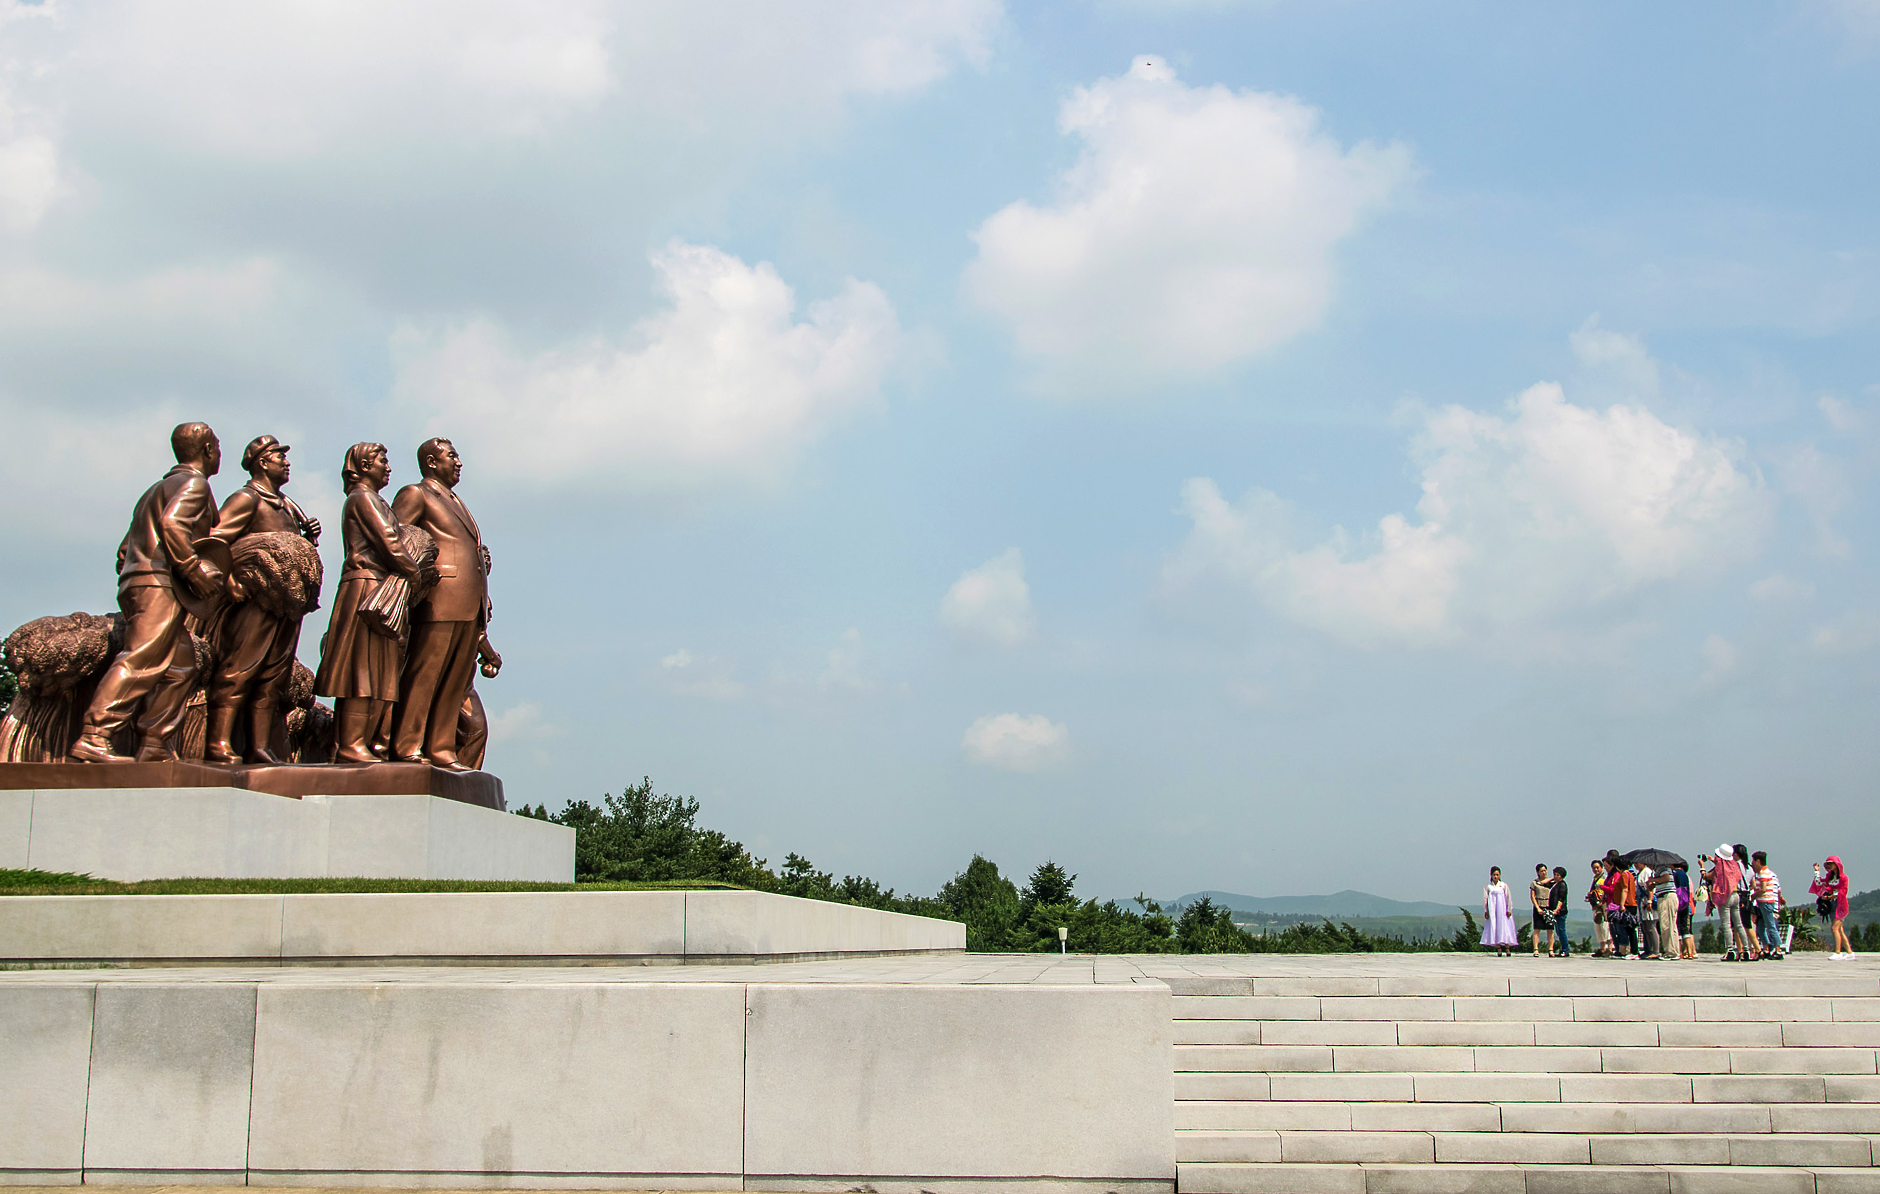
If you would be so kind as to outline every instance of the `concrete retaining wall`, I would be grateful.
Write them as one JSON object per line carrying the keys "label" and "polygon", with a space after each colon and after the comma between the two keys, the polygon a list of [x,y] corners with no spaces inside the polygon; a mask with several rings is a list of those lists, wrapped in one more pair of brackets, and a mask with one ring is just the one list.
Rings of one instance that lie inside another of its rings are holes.
{"label": "concrete retaining wall", "polygon": [[1062,986],[667,982],[69,982],[53,977],[0,985],[0,1184],[210,1184],[931,1191],[998,1189],[1172,1191],[1174,1178],[1169,995],[1160,984]]}
{"label": "concrete retaining wall", "polygon": [[519,964],[772,960],[807,957],[954,951],[966,947],[963,924],[759,892],[731,891],[662,892],[655,891],[163,896],[0,896],[0,959],[15,962],[101,962],[132,965],[195,963],[274,964],[393,962]]}
{"label": "concrete retaining wall", "polygon": [[573,882],[575,832],[566,827],[428,795],[317,795],[296,799],[230,787],[0,790],[0,866],[81,873],[122,881],[169,878],[263,878],[350,877]]}

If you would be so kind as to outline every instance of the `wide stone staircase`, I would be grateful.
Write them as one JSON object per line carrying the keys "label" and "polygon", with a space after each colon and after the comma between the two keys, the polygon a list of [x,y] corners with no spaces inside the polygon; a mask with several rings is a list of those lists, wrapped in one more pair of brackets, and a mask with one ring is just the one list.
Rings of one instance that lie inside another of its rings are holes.
{"label": "wide stone staircase", "polygon": [[1173,990],[1178,1187],[1182,1194],[1431,1194],[1466,1191],[1499,1194],[1850,1194],[1880,1191],[1880,984],[1871,966],[1840,970],[1825,959],[1747,964],[1530,959],[1469,958],[1468,973],[1400,971],[1261,977],[1162,974]]}

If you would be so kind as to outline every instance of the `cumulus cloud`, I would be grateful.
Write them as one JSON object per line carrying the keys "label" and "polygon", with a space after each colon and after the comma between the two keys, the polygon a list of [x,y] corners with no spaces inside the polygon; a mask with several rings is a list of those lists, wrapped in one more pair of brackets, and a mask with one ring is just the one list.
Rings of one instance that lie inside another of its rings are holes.
{"label": "cumulus cloud", "polygon": [[840,636],[836,645],[826,653],[826,665],[818,680],[821,688],[863,692],[876,688],[875,682],[865,669],[861,635],[858,629],[851,627]]}
{"label": "cumulus cloud", "polygon": [[1826,556],[1845,559],[1852,555],[1852,544],[1835,528],[1835,518],[1853,502],[1854,490],[1842,460],[1829,455],[1813,444],[1799,444],[1772,452],[1776,477],[1784,490],[1796,497],[1809,516],[1814,529],[1816,550]]}
{"label": "cumulus cloud", "polygon": [[28,231],[39,222],[51,204],[58,189],[58,171],[56,149],[49,138],[35,134],[4,138],[4,121],[0,121],[0,227],[16,232]]}
{"label": "cumulus cloud", "polygon": [[1782,603],[1806,600],[1814,596],[1816,589],[1812,582],[1789,577],[1780,573],[1775,573],[1751,583],[1746,592],[1753,600],[1770,603]]}
{"label": "cumulus cloud", "polygon": [[1002,646],[1017,646],[1029,640],[1035,631],[1035,620],[1021,552],[1016,546],[961,575],[944,596],[939,610],[942,623],[962,636]]}
{"label": "cumulus cloud", "polygon": [[1660,387],[1660,368],[1640,336],[1611,330],[1600,326],[1600,318],[1596,313],[1569,337],[1570,346],[1578,362],[1584,367],[1607,375],[1639,399],[1650,399],[1658,394]]}
{"label": "cumulus cloud", "polygon": [[1575,406],[1551,383],[1533,386],[1512,401],[1506,415],[1480,414],[1455,405],[1430,413],[1412,445],[1424,492],[1413,520],[1399,513],[1383,517],[1374,536],[1358,542],[1341,530],[1319,546],[1296,548],[1287,504],[1264,490],[1230,503],[1211,479],[1190,480],[1182,495],[1194,529],[1167,567],[1172,584],[1222,580],[1279,615],[1358,645],[1487,643],[1522,654],[1558,649],[1573,626],[1596,620],[1620,598],[1650,585],[1745,559],[1758,549],[1769,520],[1772,499],[1758,477],[1738,464],[1732,445],[1670,427],[1641,406],[1616,406],[1600,411]]}
{"label": "cumulus cloud", "polygon": [[142,136],[204,154],[272,163],[426,138],[430,143],[539,136],[602,108],[708,136],[780,127],[833,110],[849,96],[915,91],[964,62],[983,63],[1002,12],[997,0],[808,0],[788,7],[738,0],[707,7],[667,0],[621,5],[595,0],[415,0],[395,7],[348,0],[318,5],[257,5],[228,0],[170,4],[149,0],[112,0],[63,10],[58,21],[37,22],[25,47],[56,76],[48,86],[75,93],[77,117],[136,129]]}
{"label": "cumulus cloud", "polygon": [[527,740],[536,740],[561,736],[566,732],[547,720],[540,705],[534,702],[523,702],[490,716],[488,722],[489,740],[492,745]]}
{"label": "cumulus cloud", "polygon": [[1826,655],[1841,655],[1861,653],[1880,646],[1880,612],[1873,609],[1855,609],[1812,629],[1809,638],[1810,647],[1818,653]]}
{"label": "cumulus cloud", "polygon": [[1039,772],[1062,764],[1069,756],[1069,733],[1066,726],[1050,721],[1046,716],[1007,713],[981,717],[966,728],[961,746],[970,762],[1000,769],[1026,773]]}
{"label": "cumulus cloud", "polygon": [[1719,635],[1713,634],[1708,636],[1700,646],[1700,651],[1705,667],[1699,678],[1699,686],[1712,686],[1722,683],[1736,668],[1738,661],[1737,647]]}
{"label": "cumulus cloud", "polygon": [[661,672],[671,692],[723,701],[739,700],[746,694],[746,686],[735,678],[730,661],[715,657],[700,658],[683,648],[662,657],[659,662]]}
{"label": "cumulus cloud", "polygon": [[1859,411],[1848,401],[1832,394],[1825,394],[1818,399],[1818,407],[1832,428],[1838,432],[1849,433],[1859,430],[1862,423]]}
{"label": "cumulus cloud", "polygon": [[1321,129],[1316,110],[1288,96],[1185,85],[1160,58],[1137,57],[1127,74],[1078,89],[1060,110],[1059,128],[1082,142],[1082,156],[1057,181],[1057,197],[1042,207],[1021,199],[993,214],[972,235],[979,249],[963,280],[969,298],[1010,323],[1020,350],[1056,383],[1098,386],[1201,373],[1270,348],[1318,325],[1332,296],[1334,248],[1411,175],[1411,156],[1403,147],[1342,146]]}
{"label": "cumulus cloud", "polygon": [[[631,321],[649,308],[646,247],[657,229],[709,214],[733,186],[806,140],[826,140],[858,104],[916,91],[966,64],[983,64],[1003,14],[998,0],[809,0],[789,7],[744,0],[706,7],[674,0],[420,0],[392,7],[341,0],[323,6],[109,0],[84,5],[0,3],[0,262],[89,325],[82,347],[38,336],[26,356],[47,365],[29,387],[39,401],[146,401],[152,392],[320,393],[379,404],[374,358],[395,326],[464,328],[474,317],[529,330],[535,348]],[[312,293],[323,318],[294,318],[230,371],[231,347],[258,342],[244,330],[217,325],[221,298],[211,287],[173,287],[150,322],[166,324],[156,357],[105,326],[156,279],[201,275],[262,261],[281,276],[278,289]],[[131,384],[90,384],[93,374],[135,363]],[[20,354],[0,342],[0,373],[19,371]],[[834,300],[867,307],[878,295],[863,289]],[[64,213],[57,238],[47,235],[47,211]]]}
{"label": "cumulus cloud", "polygon": [[561,479],[584,474],[600,484],[629,488],[675,484],[769,467],[784,460],[830,422],[876,398],[882,377],[903,341],[892,305],[878,287],[851,279],[834,298],[811,304],[799,322],[794,292],[767,262],[752,266],[715,248],[674,242],[652,257],[671,306],[638,324],[621,340],[598,336],[532,354],[517,351],[501,327],[482,320],[433,337],[409,330],[398,337],[399,391],[433,412],[438,431],[489,446],[493,469],[524,477]]}

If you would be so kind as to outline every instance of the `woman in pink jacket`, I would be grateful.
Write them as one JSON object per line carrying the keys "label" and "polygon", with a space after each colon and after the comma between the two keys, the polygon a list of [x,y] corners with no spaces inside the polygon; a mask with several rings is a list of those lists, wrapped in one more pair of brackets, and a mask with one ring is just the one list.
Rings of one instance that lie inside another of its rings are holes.
{"label": "woman in pink jacket", "polygon": [[1832,958],[1839,960],[1851,959],[1856,955],[1844,927],[1844,921],[1848,913],[1849,880],[1839,856],[1830,856],[1824,865],[1815,866],[1815,878],[1809,891],[1817,897],[1817,909],[1832,925],[1834,953]]}

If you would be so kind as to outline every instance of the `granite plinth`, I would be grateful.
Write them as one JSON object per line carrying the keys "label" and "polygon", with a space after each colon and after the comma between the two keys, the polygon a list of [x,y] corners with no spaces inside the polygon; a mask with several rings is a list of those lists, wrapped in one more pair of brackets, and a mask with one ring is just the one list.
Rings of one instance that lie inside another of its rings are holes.
{"label": "granite plinth", "polygon": [[745,966],[387,969],[98,970],[0,974],[0,1098],[0,1184],[50,1183],[521,1189],[880,1191],[884,1194],[1173,1194],[1175,1175],[1170,997],[1166,985],[1087,959],[954,956]]}
{"label": "granite plinth", "polygon": [[298,799],[311,795],[428,795],[502,811],[507,808],[501,779],[487,772],[455,772],[419,763],[252,765],[224,766],[196,761],[179,760],[156,763],[89,764],[62,762],[40,763],[0,763],[0,790],[142,789],[227,787]]}
{"label": "granite plinth", "polygon": [[[308,793],[296,799],[224,784],[218,786],[50,788],[0,788],[0,866],[86,874],[105,879],[349,877],[573,882],[575,833],[566,827],[424,793]],[[139,769],[135,764],[84,766],[83,772],[104,776]],[[306,767],[305,772],[342,775],[348,768]],[[228,769],[203,768],[225,781]]]}
{"label": "granite plinth", "polygon": [[[97,963],[115,966],[234,965],[600,965],[775,961],[808,958],[963,952],[966,927],[956,922],[760,892],[712,890],[56,896],[0,897],[0,965]],[[559,862],[572,870],[572,833],[561,826],[510,816],[540,853],[566,846],[565,855],[536,859],[538,867]],[[487,818],[496,814],[445,806],[451,812]]]}

